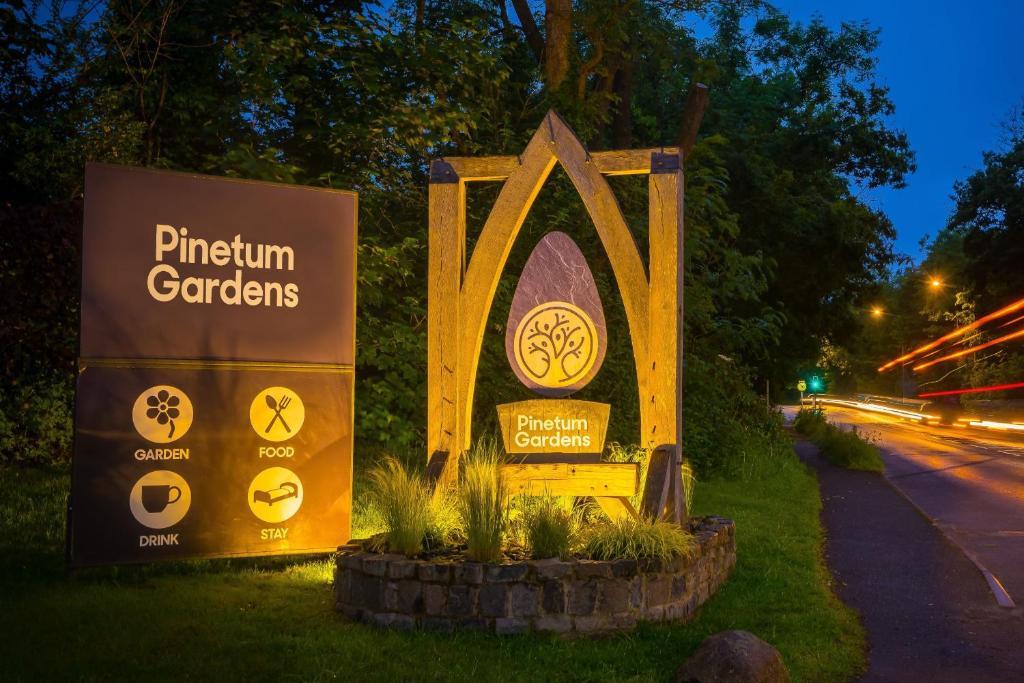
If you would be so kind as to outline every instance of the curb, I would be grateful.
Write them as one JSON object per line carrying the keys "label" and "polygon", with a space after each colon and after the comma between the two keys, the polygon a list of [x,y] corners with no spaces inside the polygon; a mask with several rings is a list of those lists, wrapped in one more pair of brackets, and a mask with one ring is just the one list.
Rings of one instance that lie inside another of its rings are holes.
{"label": "curb", "polygon": [[[890,479],[887,473],[883,473],[883,477],[887,484],[897,492],[909,503],[935,528],[953,545],[961,551],[975,566],[985,579],[997,604],[1003,608],[1012,609],[1016,607],[1016,603],[998,579],[981,561],[973,552],[964,547],[916,503],[906,492]],[[879,450],[889,455],[890,451],[879,446]]]}

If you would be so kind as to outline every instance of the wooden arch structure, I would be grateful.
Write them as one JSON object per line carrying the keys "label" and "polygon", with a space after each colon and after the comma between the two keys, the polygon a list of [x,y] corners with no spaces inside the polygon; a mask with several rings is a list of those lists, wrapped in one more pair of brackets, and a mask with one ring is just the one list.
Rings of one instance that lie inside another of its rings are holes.
{"label": "wooden arch structure", "polygon": [[[676,147],[588,153],[569,126],[554,112],[550,110],[520,156],[438,159],[431,163],[429,194],[428,370],[428,475],[442,487],[457,481],[459,455],[470,447],[474,388],[486,322],[501,275],[514,242],[537,195],[556,163],[561,165],[578,192],[592,220],[609,259],[624,304],[635,361],[641,418],[639,442],[652,453],[644,489],[643,513],[682,521],[684,510],[680,467],[682,460],[681,436],[682,332],[683,182],[681,153]],[[649,276],[617,200],[604,176],[649,174]],[[468,261],[466,242],[466,202],[467,182],[505,181]]]}

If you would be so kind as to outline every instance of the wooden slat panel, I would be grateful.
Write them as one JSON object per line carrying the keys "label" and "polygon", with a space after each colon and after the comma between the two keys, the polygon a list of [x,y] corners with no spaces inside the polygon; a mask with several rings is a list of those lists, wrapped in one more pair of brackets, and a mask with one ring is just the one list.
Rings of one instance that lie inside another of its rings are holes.
{"label": "wooden slat panel", "polygon": [[[590,160],[602,174],[611,176],[622,175],[640,175],[649,173],[651,154],[657,152],[672,154],[678,153],[678,148],[674,147],[644,149],[600,151],[590,153]],[[503,180],[511,175],[521,163],[517,156],[490,156],[488,157],[446,157],[445,161],[452,165],[463,182],[493,181]]]}
{"label": "wooden slat panel", "polygon": [[541,495],[546,492],[559,496],[599,496],[626,497],[635,495],[638,490],[639,465],[630,463],[606,463],[584,464],[551,463],[547,464],[508,464],[501,467],[509,495],[524,493],[531,495]]}

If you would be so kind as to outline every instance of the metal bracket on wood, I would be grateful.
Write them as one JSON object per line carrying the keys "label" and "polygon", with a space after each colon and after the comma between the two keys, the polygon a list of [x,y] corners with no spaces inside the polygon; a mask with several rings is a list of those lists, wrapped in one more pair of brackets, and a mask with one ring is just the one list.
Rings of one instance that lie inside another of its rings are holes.
{"label": "metal bracket on wood", "polygon": [[458,174],[450,163],[443,159],[435,159],[430,162],[429,182],[433,184],[448,184],[457,183],[460,179]]}
{"label": "metal bracket on wood", "polygon": [[679,154],[673,153],[653,152],[651,155],[651,174],[668,173],[673,173],[680,170],[680,158]]}

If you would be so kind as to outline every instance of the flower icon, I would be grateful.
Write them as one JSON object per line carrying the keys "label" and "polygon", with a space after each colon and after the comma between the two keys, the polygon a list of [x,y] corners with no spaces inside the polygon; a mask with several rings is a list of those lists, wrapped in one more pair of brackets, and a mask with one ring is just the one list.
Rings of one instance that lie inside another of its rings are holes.
{"label": "flower icon", "polygon": [[180,416],[180,411],[178,407],[180,403],[180,398],[176,395],[171,394],[167,390],[161,389],[155,394],[148,396],[146,400],[147,405],[146,416],[157,421],[160,425],[170,424],[170,430],[167,437],[168,439],[172,438],[175,430],[174,420]]}

